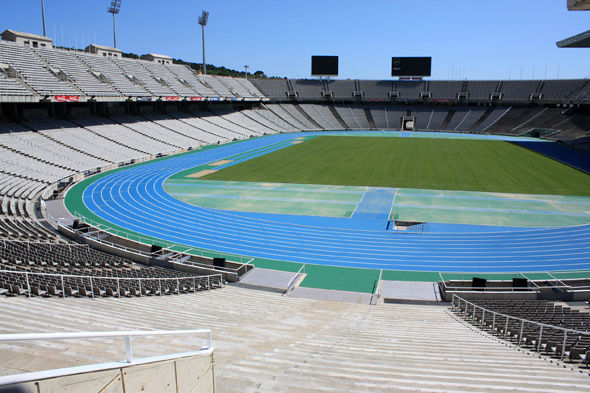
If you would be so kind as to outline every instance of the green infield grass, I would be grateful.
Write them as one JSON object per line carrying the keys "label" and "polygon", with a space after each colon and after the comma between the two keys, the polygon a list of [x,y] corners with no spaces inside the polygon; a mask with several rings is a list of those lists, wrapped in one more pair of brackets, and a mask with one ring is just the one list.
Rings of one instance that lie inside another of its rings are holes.
{"label": "green infield grass", "polygon": [[205,180],[220,180],[262,182],[385,187],[534,194],[590,196],[590,175],[510,142],[490,140],[438,139],[416,138],[337,137],[322,136],[246,161],[201,178]]}

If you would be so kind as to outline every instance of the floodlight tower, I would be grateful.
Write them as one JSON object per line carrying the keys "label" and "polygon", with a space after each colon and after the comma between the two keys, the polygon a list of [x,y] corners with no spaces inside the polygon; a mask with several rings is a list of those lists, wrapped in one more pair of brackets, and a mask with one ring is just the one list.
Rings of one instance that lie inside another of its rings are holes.
{"label": "floodlight tower", "polygon": [[114,48],[117,48],[116,33],[116,26],[115,15],[119,13],[120,12],[121,2],[123,0],[113,0],[111,1],[111,5],[107,10],[108,12],[113,14],[114,37]]}
{"label": "floodlight tower", "polygon": [[43,27],[43,35],[46,36],[46,28],[45,17],[44,4],[44,0],[41,0],[42,11]]}
{"label": "floodlight tower", "polygon": [[203,53],[203,74],[206,74],[206,70],[205,49],[205,26],[207,25],[209,14],[209,12],[203,11],[201,16],[198,19],[198,24],[202,26],[202,33]]}

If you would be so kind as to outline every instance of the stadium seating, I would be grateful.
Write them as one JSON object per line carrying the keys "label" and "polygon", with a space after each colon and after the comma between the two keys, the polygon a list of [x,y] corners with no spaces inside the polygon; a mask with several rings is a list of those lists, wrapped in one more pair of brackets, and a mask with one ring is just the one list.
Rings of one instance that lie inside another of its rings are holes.
{"label": "stadium seating", "polygon": [[22,79],[26,83],[39,94],[43,96],[48,95],[78,95],[81,93],[64,80],[58,79],[58,70],[45,66],[40,58],[28,47],[5,41],[0,41],[0,63],[7,64],[15,69],[19,74]]}
{"label": "stadium seating", "polygon": [[365,98],[371,100],[379,100],[384,101],[389,99],[391,94],[394,90],[394,83],[395,82],[391,81],[362,80],[364,81],[359,81],[361,90],[365,94]]}
{"label": "stadium seating", "polygon": [[225,85],[222,81],[224,79],[211,75],[199,75],[199,79],[203,84],[216,93],[219,97],[232,97],[236,96],[231,92],[229,87]]}
{"label": "stadium seating", "polygon": [[175,75],[170,70],[167,66],[153,62],[145,61],[138,61],[138,63],[142,65],[150,71],[154,78],[158,78],[162,81],[167,85],[177,94],[181,96],[187,96],[189,97],[199,95],[195,90],[191,88],[189,82],[183,81]]}
{"label": "stadium seating", "polygon": [[394,91],[399,93],[399,98],[409,100],[418,100],[422,97],[420,93],[426,92],[426,82],[422,81],[393,81]]}
{"label": "stadium seating", "polygon": [[166,153],[178,150],[178,147],[166,142],[160,141],[140,133],[130,128],[105,118],[100,118],[96,117],[92,118],[87,117],[77,119],[78,124],[103,137],[126,147],[139,151],[142,155]]}
{"label": "stadium seating", "polygon": [[[225,131],[219,129],[214,125],[192,114],[177,111],[168,113],[180,122],[180,123],[173,125],[176,127],[184,130],[187,134],[190,133],[195,132],[196,137],[207,144],[215,144],[230,140],[221,134]],[[190,127],[187,130],[186,126]]]}
{"label": "stadium seating", "polygon": [[126,96],[146,96],[150,94],[140,83],[138,79],[133,77],[125,72],[109,59],[90,54],[82,53],[77,52],[76,56],[93,70],[98,75],[100,75],[105,78],[122,94]]}
{"label": "stadium seating", "polygon": [[296,129],[303,130],[320,130],[316,126],[311,123],[307,118],[300,113],[295,108],[292,104],[270,104],[265,107],[270,110],[277,116]]}
{"label": "stadium seating", "polygon": [[207,116],[207,121],[211,122],[222,128],[226,129],[238,135],[240,140],[245,137],[255,136],[259,136],[263,134],[253,129],[257,127],[248,128],[239,124],[238,122],[233,122],[229,119],[234,111],[230,109],[221,109],[214,112],[213,113],[214,116]]}
{"label": "stadium seating", "polygon": [[205,85],[202,81],[198,79],[196,75],[190,69],[185,66],[175,64],[171,65],[167,65],[166,67],[181,80],[186,82],[193,90],[197,92],[199,96],[206,97],[218,97],[219,95],[209,87]]}
{"label": "stadium seating", "polygon": [[207,75],[197,75],[187,67],[179,64],[165,65],[147,61],[124,58],[112,59],[78,51],[68,51],[50,48],[31,48],[2,40],[0,44],[0,64],[8,65],[0,70],[0,96],[22,97],[41,96],[82,96],[116,100],[122,100],[126,97],[203,97],[207,98],[259,100],[268,98],[283,101],[292,99],[321,101],[325,98],[344,100],[388,100],[440,102],[504,102],[510,104],[536,102],[559,103],[586,103],[590,101],[590,84],[585,80],[437,81],[321,80],[281,79],[255,80]]}
{"label": "stadium seating", "polygon": [[276,133],[276,129],[264,125],[253,120],[239,111],[235,111],[232,109],[218,109],[213,112],[226,121],[231,130],[235,128],[236,132],[245,133],[249,132],[256,136],[268,134]]}
{"label": "stadium seating", "polygon": [[372,128],[370,125],[364,112],[364,109],[358,106],[334,106],[341,119],[347,124],[349,129],[368,129]]}
{"label": "stadium seating", "polygon": [[355,91],[355,80],[331,80],[326,82],[326,87],[333,95],[333,99],[349,99],[353,96],[353,92]]}
{"label": "stadium seating", "polygon": [[[544,100],[555,101],[565,101],[569,100],[582,99],[588,91],[588,85],[587,81],[575,80],[548,80],[543,83],[541,91]],[[587,96],[585,100],[590,100]]]}
{"label": "stadium seating", "polygon": [[[287,297],[278,293],[228,286],[222,291],[203,291],[197,296],[178,296],[116,299],[66,299],[53,302],[43,298],[22,299],[18,297],[5,298],[0,304],[0,312],[5,318],[3,325],[7,332],[45,332],[49,322],[53,331],[95,331],[111,325],[125,331],[139,327],[161,330],[208,326],[213,330],[213,344],[215,348],[215,380],[217,390],[225,392],[284,391],[327,392],[331,393],[356,391],[379,392],[411,390],[428,392],[447,391],[583,392],[588,390],[588,370],[567,368],[511,348],[458,322],[449,315],[448,307],[433,305],[387,304],[374,306]],[[24,342],[0,344],[3,355],[0,365],[8,370],[13,363],[26,364],[31,371],[44,370],[59,358],[60,368],[124,359],[125,351],[113,345],[113,340],[68,340],[67,345],[60,342]],[[168,353],[185,352],[188,346],[200,348],[203,339],[187,337],[171,337],[155,345],[153,340],[133,339],[133,351],[144,356],[161,355],[164,347]]]}
{"label": "stadium seating", "polygon": [[[48,163],[77,172],[83,172],[89,169],[105,166],[109,162],[101,160],[67,147],[44,136],[43,134],[34,132],[16,132],[10,133],[0,134],[0,146],[10,149],[24,155],[32,156],[41,161]],[[29,122],[30,128],[35,128],[34,122]]]}
{"label": "stadium seating", "polygon": [[[144,154],[134,149],[103,137],[87,128],[78,126],[76,124],[63,120],[38,121],[31,124],[32,128],[37,130],[43,135],[64,145],[85,153],[87,155],[96,157],[102,160],[114,163],[118,162],[127,161],[144,156]],[[83,116],[73,119],[80,124],[92,125],[96,123],[96,118],[87,116]]]}
{"label": "stadium seating", "polygon": [[265,96],[270,98],[283,100],[283,99],[287,98],[287,93],[289,90],[286,79],[257,79],[251,82]]}
{"label": "stadium seating", "polygon": [[57,235],[34,220],[25,218],[7,217],[0,217],[0,235],[3,239],[24,240],[51,242],[59,242]]}
{"label": "stadium seating", "polygon": [[[293,91],[297,93],[298,98],[303,100],[307,99],[320,100],[322,97],[322,93],[325,92],[324,85],[323,81],[317,80],[288,80],[293,87]],[[285,98],[284,96],[280,98]]]}
{"label": "stadium seating", "polygon": [[482,122],[474,128],[474,133],[483,133],[492,127],[493,127],[495,123],[499,121],[511,108],[510,107],[506,108],[502,107],[500,108],[494,108]]}
{"label": "stadium seating", "polygon": [[[183,64],[164,65],[141,60],[105,58],[83,52],[26,47],[3,41],[0,45],[0,64],[5,64],[0,71],[0,95],[13,98],[69,95],[100,98],[115,102],[138,97],[149,100],[186,99],[185,103],[140,103],[92,109],[87,104],[68,113],[57,113],[28,116],[24,111],[11,113],[11,121],[0,121],[0,238],[54,243],[62,241],[35,221],[34,198],[50,184],[63,180],[68,183],[75,177],[161,155],[166,155],[209,144],[215,144],[269,134],[310,130],[373,129],[399,129],[402,117],[415,116],[417,130],[503,134],[517,135],[536,128],[553,128],[561,130],[550,138],[576,142],[580,146],[588,145],[586,132],[590,129],[589,116],[564,107],[527,106],[534,92],[553,102],[568,102],[587,99],[590,88],[587,81],[416,81],[292,80],[283,79],[253,80],[197,74]],[[489,103],[493,94],[511,106],[438,105],[434,100]],[[215,103],[216,100],[265,100],[269,98],[277,101],[260,105]],[[211,99],[212,104],[189,103],[194,96]],[[371,103],[370,100],[403,102]],[[295,97],[286,93],[295,92]]]}
{"label": "stadium seating", "polygon": [[538,92],[540,81],[536,80],[532,80],[530,81],[503,81],[502,84],[500,94],[501,92],[503,96],[503,100],[512,102],[521,101],[529,101],[531,94]]}
{"label": "stadium seating", "polygon": [[175,111],[171,112],[167,115],[152,111],[147,111],[142,113],[142,117],[148,120],[153,123],[175,132],[184,138],[185,142],[182,146],[187,147],[196,147],[201,144],[205,144],[209,143],[204,139],[203,135],[210,135],[177,119],[174,119],[175,115],[182,116],[182,113]]}
{"label": "stadium seating", "polygon": [[197,140],[183,135],[154,122],[148,121],[143,117],[124,114],[111,117],[113,120],[120,124],[152,139],[160,141],[163,143],[169,144],[181,149],[198,145]]}
{"label": "stadium seating", "polygon": [[471,129],[486,111],[486,108],[476,107],[468,107],[458,110],[456,110],[453,117],[449,123],[446,127],[446,130],[453,131],[466,132],[471,131]]}
{"label": "stadium seating", "polygon": [[433,81],[429,83],[429,87],[428,89],[432,96],[431,97],[432,99],[443,100],[456,100],[458,96],[462,91],[464,84],[468,84],[463,81]]}
{"label": "stadium seating", "polygon": [[28,90],[21,84],[15,79],[8,77],[7,72],[4,68],[0,67],[0,96],[32,96],[32,93]]}
{"label": "stadium seating", "polygon": [[4,173],[13,175],[27,179],[41,182],[52,183],[58,180],[66,177],[75,175],[76,171],[58,167],[24,155],[5,148],[0,148],[2,159],[0,163],[0,170]]}
{"label": "stadium seating", "polygon": [[224,83],[227,87],[236,97],[247,98],[262,98],[263,96],[250,81],[245,79],[229,77],[225,78],[217,77],[220,82]]}
{"label": "stadium seating", "polygon": [[114,296],[119,297],[123,294],[129,296],[133,293],[137,296],[187,293],[199,290],[217,288],[223,284],[219,276],[207,277],[156,267],[135,265],[129,260],[95,250],[85,245],[29,242],[2,240],[0,244],[0,268],[3,272],[0,276],[0,286],[8,290],[7,295],[68,296]]}
{"label": "stadium seating", "polygon": [[242,139],[250,135],[243,129],[236,131],[226,127],[229,127],[228,122],[218,118],[215,114],[194,109],[190,113],[199,118],[196,123],[201,125],[205,129],[222,138],[229,141],[234,140]]}
{"label": "stadium seating", "polygon": [[142,64],[147,62],[129,59],[113,59],[112,61],[124,71],[131,78],[137,78],[144,88],[149,91],[152,95],[159,96],[171,96],[177,94],[161,79],[156,79],[152,73]]}
{"label": "stadium seating", "polygon": [[67,51],[62,51],[44,48],[37,48],[33,50],[44,60],[52,66],[64,72],[67,77],[81,90],[89,96],[108,96],[115,97],[120,95],[109,83],[100,81],[100,76],[90,71],[88,67],[77,58]]}
{"label": "stadium seating", "polygon": [[[473,301],[469,303],[457,301],[454,304],[455,311],[477,326],[510,341],[514,341],[523,346],[559,358],[566,357],[572,362],[590,362],[590,313],[574,309],[543,300],[510,301],[485,300],[487,301]],[[505,316],[515,317],[519,319],[510,319]],[[566,338],[564,329],[568,330]]]}
{"label": "stadium seating", "polygon": [[312,119],[323,128],[327,130],[336,130],[345,128],[340,124],[333,114],[327,106],[311,104],[300,104],[300,106],[308,115]]}
{"label": "stadium seating", "polygon": [[[250,95],[251,97],[266,98],[264,94],[253,84],[251,80],[247,79],[239,78],[226,78],[229,84],[230,83],[237,83],[243,86]],[[232,81],[234,82],[230,82],[230,80]]]}
{"label": "stadium seating", "polygon": [[284,121],[281,117],[277,116],[272,112],[267,110],[262,110],[252,109],[239,112],[253,121],[260,124],[265,127],[274,130],[276,134],[276,132],[287,132],[296,131],[297,129],[292,126],[287,122]]}

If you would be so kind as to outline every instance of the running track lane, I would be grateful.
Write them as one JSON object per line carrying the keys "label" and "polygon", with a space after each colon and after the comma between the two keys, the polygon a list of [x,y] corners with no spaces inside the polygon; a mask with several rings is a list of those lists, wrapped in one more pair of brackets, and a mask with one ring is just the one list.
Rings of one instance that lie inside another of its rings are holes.
{"label": "running track lane", "polygon": [[111,174],[93,183],[84,191],[83,198],[87,208],[103,219],[126,229],[171,242],[227,253],[302,263],[347,267],[400,270],[454,272],[522,272],[590,269],[590,225],[561,228],[538,229],[512,232],[445,234],[398,234],[382,231],[370,231],[324,228],[241,217],[227,212],[193,206],[174,199],[164,191],[163,184],[166,178],[180,171],[296,137],[297,134],[281,134],[269,137],[254,139],[193,154],[186,155],[131,168]]}

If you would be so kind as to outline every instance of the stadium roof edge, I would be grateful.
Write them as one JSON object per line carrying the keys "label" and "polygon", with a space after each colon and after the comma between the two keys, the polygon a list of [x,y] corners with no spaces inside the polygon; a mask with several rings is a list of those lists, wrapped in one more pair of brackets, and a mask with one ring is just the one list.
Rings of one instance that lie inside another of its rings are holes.
{"label": "stadium roof edge", "polygon": [[557,42],[556,45],[560,48],[590,48],[590,30],[584,32],[565,39]]}
{"label": "stadium roof edge", "polygon": [[86,50],[93,47],[99,49],[114,52],[122,53],[123,52],[119,49],[101,45],[91,44],[86,47]]}
{"label": "stadium roof edge", "polygon": [[590,10],[590,0],[568,0],[567,3],[567,7],[569,11],[581,11]]}
{"label": "stadium roof edge", "polygon": [[7,37],[12,36],[10,37],[16,36],[26,38],[34,39],[42,41],[54,42],[51,38],[45,36],[28,33],[20,32],[14,30],[8,29],[4,30],[0,35],[3,39],[7,39],[4,37]]}
{"label": "stadium roof edge", "polygon": [[165,55],[163,55],[152,53],[148,53],[148,55],[158,58],[163,58],[173,60],[173,58],[169,56]]}

